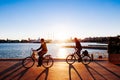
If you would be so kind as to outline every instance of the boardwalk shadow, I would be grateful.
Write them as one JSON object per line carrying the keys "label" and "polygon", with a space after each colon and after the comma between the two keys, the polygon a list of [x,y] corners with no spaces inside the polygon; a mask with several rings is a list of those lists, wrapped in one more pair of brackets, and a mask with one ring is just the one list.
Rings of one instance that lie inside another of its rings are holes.
{"label": "boardwalk shadow", "polygon": [[21,79],[25,74],[28,70],[29,69],[24,69],[24,70],[12,77],[10,80],[14,80],[17,76],[18,77],[17,80],[21,80]]}
{"label": "boardwalk shadow", "polygon": [[[49,68],[45,68],[37,77],[35,80],[40,80],[39,78],[45,73],[45,79],[44,80],[47,80],[48,77],[48,73],[49,73]],[[43,80],[43,79],[42,80]]]}
{"label": "boardwalk shadow", "polygon": [[97,71],[88,65],[85,65],[86,68],[94,80],[98,80],[96,79],[95,78],[93,74],[90,70],[94,71],[96,73],[100,76],[105,80],[108,80],[106,78]]}
{"label": "boardwalk shadow", "polygon": [[81,80],[83,80],[79,73],[76,69],[72,64],[69,64],[69,80],[72,80],[71,75],[71,69],[72,69],[76,72],[80,79]]}
{"label": "boardwalk shadow", "polygon": [[[22,70],[20,69],[24,66],[21,65],[21,62],[19,62],[11,66],[5,70],[1,72],[0,71],[0,76],[1,74],[0,80],[6,80],[6,79],[11,77],[12,80],[14,78],[18,76],[20,77],[16,80],[20,80],[25,73],[26,73],[28,69],[23,70],[17,74],[16,73],[18,72],[16,71]],[[14,74],[15,76],[13,76]],[[17,75],[15,75],[15,74],[16,74]]]}
{"label": "boardwalk shadow", "polygon": [[94,62],[103,68],[107,71],[111,73],[117,77],[120,78],[120,75],[119,75],[114,72],[110,70],[104,66],[97,62]]}

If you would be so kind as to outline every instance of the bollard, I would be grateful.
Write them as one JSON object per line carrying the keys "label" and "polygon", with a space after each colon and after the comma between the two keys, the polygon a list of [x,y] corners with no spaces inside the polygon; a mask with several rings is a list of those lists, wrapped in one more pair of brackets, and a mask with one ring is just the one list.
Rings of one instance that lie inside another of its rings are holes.
{"label": "bollard", "polygon": [[93,61],[94,57],[92,53],[91,56],[91,61]]}

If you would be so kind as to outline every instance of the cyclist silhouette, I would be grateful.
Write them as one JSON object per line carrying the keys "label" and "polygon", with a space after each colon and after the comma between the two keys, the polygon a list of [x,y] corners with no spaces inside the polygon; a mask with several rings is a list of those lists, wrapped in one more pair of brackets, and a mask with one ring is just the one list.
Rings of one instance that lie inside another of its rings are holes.
{"label": "cyclist silhouette", "polygon": [[47,53],[48,50],[47,49],[46,43],[42,37],[40,41],[41,45],[38,49],[37,49],[39,57],[38,59],[38,63],[37,67],[41,66],[42,65],[42,61],[43,55]]}
{"label": "cyclist silhouette", "polygon": [[76,47],[75,45],[75,49],[77,49],[77,54],[79,57],[78,61],[80,62],[81,60],[81,55],[80,55],[82,48],[80,41],[75,37],[74,39]]}

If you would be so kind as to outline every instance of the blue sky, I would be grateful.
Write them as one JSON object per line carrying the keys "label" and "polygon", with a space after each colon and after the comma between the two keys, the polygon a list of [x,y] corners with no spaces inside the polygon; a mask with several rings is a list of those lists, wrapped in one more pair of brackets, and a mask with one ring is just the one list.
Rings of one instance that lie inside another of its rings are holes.
{"label": "blue sky", "polygon": [[120,0],[0,0],[0,39],[17,39],[21,40],[22,39],[26,39],[31,38],[36,39],[40,37],[48,39],[48,38],[53,39],[63,39],[73,37],[85,38],[86,37],[98,37],[111,36],[115,36],[120,35]]}

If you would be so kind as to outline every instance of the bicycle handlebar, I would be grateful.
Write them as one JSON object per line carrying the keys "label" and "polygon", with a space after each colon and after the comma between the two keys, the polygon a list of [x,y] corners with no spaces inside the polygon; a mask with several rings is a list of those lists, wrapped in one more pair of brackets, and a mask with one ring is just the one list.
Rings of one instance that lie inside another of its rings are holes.
{"label": "bicycle handlebar", "polygon": [[34,52],[34,51],[38,51],[33,49],[33,48],[30,49]]}

